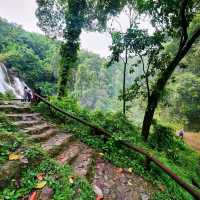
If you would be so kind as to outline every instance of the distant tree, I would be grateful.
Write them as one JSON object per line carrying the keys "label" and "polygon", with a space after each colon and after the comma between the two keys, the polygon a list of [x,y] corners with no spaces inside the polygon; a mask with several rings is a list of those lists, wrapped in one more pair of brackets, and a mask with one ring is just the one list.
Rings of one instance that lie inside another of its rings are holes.
{"label": "distant tree", "polygon": [[92,53],[86,52],[80,52],[78,58],[78,62],[77,60],[78,67],[76,72],[76,76],[75,89],[73,92],[76,96],[80,100],[82,104],[88,107],[93,109],[96,108],[98,103],[102,101],[107,97],[112,95],[108,92],[110,91],[109,84],[111,81],[112,76],[108,76],[108,70],[103,66],[105,62],[105,59],[101,58],[97,55]]}
{"label": "distant tree", "polygon": [[112,54],[110,60],[107,65],[109,67],[115,62],[120,62],[120,60],[123,64],[123,70],[122,89],[122,93],[121,98],[123,103],[122,107],[122,111],[125,116],[126,110],[126,83],[127,69],[131,55],[132,51],[131,53],[130,35],[128,35],[128,31],[133,28],[133,27],[136,23],[135,20],[137,16],[136,15],[134,20],[133,17],[135,14],[136,10],[134,10],[132,5],[130,4],[128,4],[124,11],[125,12],[127,12],[127,15],[129,19],[129,25],[127,29],[127,32],[125,33],[122,31],[120,22],[116,22],[120,25],[120,31],[115,31],[113,27],[111,25],[110,32],[112,40],[112,44],[110,47],[111,52],[112,50]]}
{"label": "distant tree", "polygon": [[[161,70],[161,66],[151,67],[153,62],[155,61],[154,58],[162,47],[163,38],[162,34],[158,31],[151,36],[149,35],[147,31],[139,28],[137,24],[138,22],[136,14],[134,18],[130,13],[129,18],[130,24],[126,31],[127,32],[118,31],[114,31],[111,33],[112,37],[112,45],[110,48],[112,53],[108,67],[114,62],[119,62],[121,59],[124,65],[123,76],[123,86],[122,93],[121,97],[123,101],[123,113],[125,116],[126,106],[126,101],[132,99],[138,95],[139,93],[143,93],[149,100],[150,92],[149,77],[155,75],[156,68]],[[134,83],[128,90],[126,87],[126,71],[129,64],[131,67],[130,73],[134,73],[135,77]],[[139,68],[137,67],[142,67],[141,73],[135,75],[135,68]],[[136,12],[133,7],[129,6],[129,13]],[[141,89],[145,88],[145,92]]]}
{"label": "distant tree", "polygon": [[97,0],[93,1],[85,0],[65,0],[67,1],[59,0],[50,0],[46,1],[42,0],[37,0],[38,6],[36,13],[39,20],[39,25],[45,33],[53,37],[59,37],[63,39],[60,51],[61,56],[60,67],[59,83],[58,90],[58,95],[61,96],[67,95],[67,83],[69,79],[70,75],[70,69],[75,68],[75,63],[77,59],[77,53],[79,49],[80,44],[79,39],[81,32],[83,28],[88,29],[98,30],[103,28],[106,26],[106,22],[109,16],[115,15],[120,9],[123,5],[120,0],[115,1],[111,0]]}
{"label": "distant tree", "polygon": [[180,119],[185,122],[185,125],[187,129],[195,131],[200,131],[200,80],[199,76],[196,75],[189,72],[178,73],[177,71],[176,76],[176,81],[172,83],[170,83],[168,88],[170,91],[170,93],[167,100],[170,105],[169,111],[177,118]]}

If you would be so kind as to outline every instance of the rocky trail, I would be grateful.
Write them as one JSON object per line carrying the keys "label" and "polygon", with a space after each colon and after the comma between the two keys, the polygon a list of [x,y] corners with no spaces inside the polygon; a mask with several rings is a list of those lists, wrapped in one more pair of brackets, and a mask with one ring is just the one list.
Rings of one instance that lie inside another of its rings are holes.
{"label": "rocky trail", "polygon": [[61,165],[68,164],[73,168],[75,175],[86,177],[91,184],[97,196],[102,199],[115,200],[146,200],[150,199],[152,188],[152,186],[141,177],[129,172],[128,170],[123,170],[114,166],[100,156],[97,152],[81,142],[71,134],[62,132],[54,125],[45,121],[39,113],[32,113],[29,104],[25,103],[7,102],[0,102],[0,110],[6,113],[6,114],[16,125],[22,129],[24,134],[35,142],[40,143],[42,148],[49,153],[49,155],[57,160]]}

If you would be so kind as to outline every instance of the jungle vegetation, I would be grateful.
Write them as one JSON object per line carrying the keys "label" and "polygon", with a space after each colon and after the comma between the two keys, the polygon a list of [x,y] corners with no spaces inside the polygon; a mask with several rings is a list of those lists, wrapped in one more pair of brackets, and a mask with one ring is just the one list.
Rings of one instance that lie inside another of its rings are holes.
{"label": "jungle vegetation", "polygon": [[[192,178],[200,180],[199,169],[199,156],[174,134],[177,130],[184,127],[187,131],[200,132],[200,2],[196,0],[162,0],[158,1],[146,0],[138,0],[134,1],[126,0],[92,0],[51,0],[47,1],[37,0],[38,6],[36,14],[39,20],[39,26],[44,32],[46,36],[28,32],[16,24],[8,23],[5,19],[0,18],[0,62],[5,63],[8,68],[15,70],[19,77],[25,80],[31,88],[41,88],[43,96],[48,96],[52,103],[73,114],[100,126],[113,133],[113,138],[105,144],[100,138],[91,136],[91,131],[72,121],[63,122],[57,113],[51,116],[47,107],[42,102],[33,109],[43,113],[45,117],[58,124],[63,129],[72,132],[90,146],[104,152],[106,158],[116,165],[133,168],[138,174],[142,174],[149,180],[159,185],[167,185],[163,193],[158,193],[155,199],[171,199],[172,195],[174,199],[186,199],[191,198],[155,166],[147,173],[141,165],[142,158],[133,154],[118,146],[116,141],[123,138],[134,144],[138,145],[157,155],[162,161],[187,181],[191,183]],[[111,56],[107,58],[103,58],[96,54],[80,49],[80,35],[83,30],[92,31],[109,31],[112,39],[112,45],[110,46]],[[121,13],[128,8],[130,23],[126,30],[116,30],[109,26],[109,22]],[[139,24],[141,19],[145,14],[150,20],[153,32],[143,29]]]}

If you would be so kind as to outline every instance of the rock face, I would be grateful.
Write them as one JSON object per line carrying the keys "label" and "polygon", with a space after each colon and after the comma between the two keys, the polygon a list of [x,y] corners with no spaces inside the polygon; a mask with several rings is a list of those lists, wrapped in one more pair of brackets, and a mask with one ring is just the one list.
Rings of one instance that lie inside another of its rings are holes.
{"label": "rock face", "polygon": [[[44,150],[45,150],[61,164],[67,164],[71,165],[74,171],[77,176],[83,176],[87,178],[91,183],[94,189],[94,191],[99,199],[120,200],[146,200],[150,199],[152,189],[151,185],[142,178],[134,174],[120,168],[114,166],[104,159],[92,149],[78,140],[74,138],[71,134],[61,132],[54,126],[43,120],[41,116],[37,113],[31,113],[29,108],[24,109],[24,105],[18,106],[17,109],[13,109],[16,105],[8,104],[0,106],[7,112],[7,116],[14,120],[20,127],[24,129],[24,134],[25,134],[32,139],[40,143]],[[51,199],[53,192],[50,188],[44,188],[40,194],[40,200],[47,200]],[[31,123],[28,125],[29,121]]]}

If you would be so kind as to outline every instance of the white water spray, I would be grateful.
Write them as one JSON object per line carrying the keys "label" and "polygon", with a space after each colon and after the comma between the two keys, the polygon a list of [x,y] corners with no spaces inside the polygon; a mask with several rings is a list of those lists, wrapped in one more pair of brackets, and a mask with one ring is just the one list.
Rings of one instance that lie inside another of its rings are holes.
{"label": "white water spray", "polygon": [[17,77],[8,73],[8,71],[5,65],[1,63],[0,64],[0,92],[3,93],[8,92],[6,91],[11,91],[16,97],[17,98],[22,98],[24,95],[24,87],[27,85],[24,82]]}

